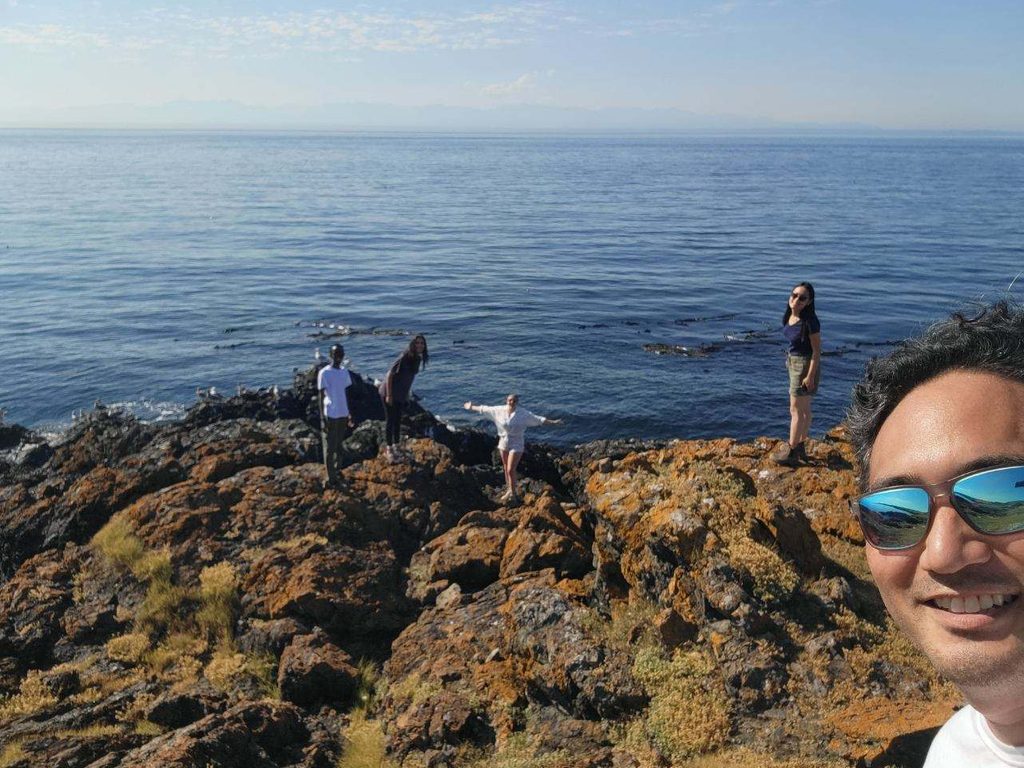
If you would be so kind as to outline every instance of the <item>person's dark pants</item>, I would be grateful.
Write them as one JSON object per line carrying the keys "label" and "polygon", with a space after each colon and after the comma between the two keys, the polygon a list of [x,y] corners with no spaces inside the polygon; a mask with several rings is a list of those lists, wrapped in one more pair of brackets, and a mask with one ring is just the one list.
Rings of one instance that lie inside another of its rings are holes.
{"label": "person's dark pants", "polygon": [[327,445],[325,457],[325,463],[327,468],[328,482],[333,485],[339,483],[341,458],[341,445],[348,435],[348,417],[336,418],[326,417],[326,439]]}
{"label": "person's dark pants", "polygon": [[386,442],[388,446],[395,445],[400,441],[400,433],[401,419],[404,403],[398,402],[394,402],[390,404],[385,403],[386,419]]}

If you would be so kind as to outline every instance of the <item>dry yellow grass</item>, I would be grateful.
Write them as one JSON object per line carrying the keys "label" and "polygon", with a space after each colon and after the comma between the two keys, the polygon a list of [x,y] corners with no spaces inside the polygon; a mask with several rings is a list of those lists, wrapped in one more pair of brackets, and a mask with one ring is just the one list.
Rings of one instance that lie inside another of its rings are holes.
{"label": "dry yellow grass", "polygon": [[145,549],[141,540],[136,536],[131,522],[123,515],[114,515],[103,528],[95,534],[92,540],[93,546],[108,559],[132,570],[145,553]]}
{"label": "dry yellow grass", "polygon": [[173,570],[170,551],[167,547],[154,551],[146,551],[136,560],[131,569],[134,575],[141,581],[171,583],[173,576]]}
{"label": "dry yellow grass", "polygon": [[23,680],[20,686],[19,693],[5,699],[0,704],[0,723],[4,723],[22,716],[35,714],[44,711],[57,704],[58,700],[42,682],[40,677],[40,673],[36,671],[30,671]]}
{"label": "dry yellow grass", "polygon": [[136,664],[142,661],[151,647],[151,643],[148,634],[137,632],[133,632],[113,637],[105,645],[106,654],[110,659],[127,663]]}
{"label": "dry yellow grass", "polygon": [[368,718],[365,709],[359,707],[351,713],[349,726],[344,733],[346,743],[343,753],[337,764],[337,768],[394,768],[394,764],[387,759],[385,746],[386,740],[379,722]]}
{"label": "dry yellow grass", "polygon": [[184,626],[190,622],[185,603],[194,597],[192,590],[161,580],[154,580],[149,583],[146,596],[135,617],[135,624],[138,629],[155,637],[173,627]]}
{"label": "dry yellow grass", "polygon": [[199,594],[201,606],[195,617],[199,626],[215,637],[232,636],[238,608],[238,582],[234,567],[230,563],[224,562],[210,567],[204,568],[200,575],[200,587]]}
{"label": "dry yellow grass", "polygon": [[30,757],[23,747],[23,741],[19,740],[5,745],[0,752],[0,768],[9,768]]}
{"label": "dry yellow grass", "polygon": [[69,740],[88,741],[100,739],[108,739],[121,733],[122,729],[115,725],[104,725],[99,724],[77,729],[65,729],[57,731],[55,735],[58,739],[65,740]]}
{"label": "dry yellow grass", "polygon": [[134,728],[134,732],[138,735],[148,737],[155,737],[164,733],[165,729],[161,726],[154,723],[148,720],[142,720],[135,723]]}

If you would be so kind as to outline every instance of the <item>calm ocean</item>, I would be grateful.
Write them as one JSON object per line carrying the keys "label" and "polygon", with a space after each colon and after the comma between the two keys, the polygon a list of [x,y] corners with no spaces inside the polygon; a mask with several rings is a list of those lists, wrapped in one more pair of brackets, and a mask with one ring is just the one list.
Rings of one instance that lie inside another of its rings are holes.
{"label": "calm ocean", "polygon": [[[432,361],[414,386],[428,409],[458,424],[470,423],[462,401],[496,402],[513,389],[534,412],[564,417],[565,425],[530,434],[562,444],[619,436],[668,437],[784,435],[788,421],[784,354],[778,330],[788,291],[800,279],[814,282],[826,355],[813,435],[841,420],[851,385],[870,356],[965,301],[1002,297],[1024,267],[1024,139],[592,137],[198,132],[87,132],[0,131],[0,402],[10,420],[49,430],[97,400],[128,405],[145,418],[173,418],[194,400],[195,388],[280,385],[333,341],[311,337],[320,321],[357,330],[343,341],[354,369],[378,377],[409,339],[386,331],[427,333]],[[652,354],[644,344],[714,346],[703,358]],[[1009,292],[1024,299],[1024,275]]]}

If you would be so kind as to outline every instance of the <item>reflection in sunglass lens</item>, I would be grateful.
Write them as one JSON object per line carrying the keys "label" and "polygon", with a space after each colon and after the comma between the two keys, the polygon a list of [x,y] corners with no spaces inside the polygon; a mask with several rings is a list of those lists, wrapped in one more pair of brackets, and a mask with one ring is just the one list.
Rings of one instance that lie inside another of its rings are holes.
{"label": "reflection in sunglass lens", "polygon": [[952,498],[954,506],[978,531],[993,535],[1016,532],[1024,530],[1024,467],[1005,467],[980,472],[958,480],[952,487]]}
{"label": "reflection in sunglass lens", "polygon": [[879,549],[903,549],[913,547],[922,540],[927,529],[929,516],[929,494],[924,488],[892,488],[869,494],[859,500],[859,516],[864,534],[869,543]]}

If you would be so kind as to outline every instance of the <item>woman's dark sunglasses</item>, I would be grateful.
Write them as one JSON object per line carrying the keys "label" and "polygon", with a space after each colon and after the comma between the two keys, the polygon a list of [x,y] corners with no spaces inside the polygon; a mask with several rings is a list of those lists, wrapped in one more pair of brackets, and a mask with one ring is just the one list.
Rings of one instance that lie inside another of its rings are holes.
{"label": "woman's dark sunglasses", "polygon": [[[1001,535],[1024,531],[1024,466],[1009,466],[970,472],[940,484],[949,487],[949,501],[961,518],[974,530],[984,535]],[[933,496],[925,486],[898,486],[867,493],[857,498],[854,509],[867,542],[877,549],[890,551],[914,548],[925,538],[930,524]]]}
{"label": "woman's dark sunglasses", "polygon": [[809,301],[809,295],[801,293],[794,292],[791,294],[791,298],[792,298],[798,301]]}

